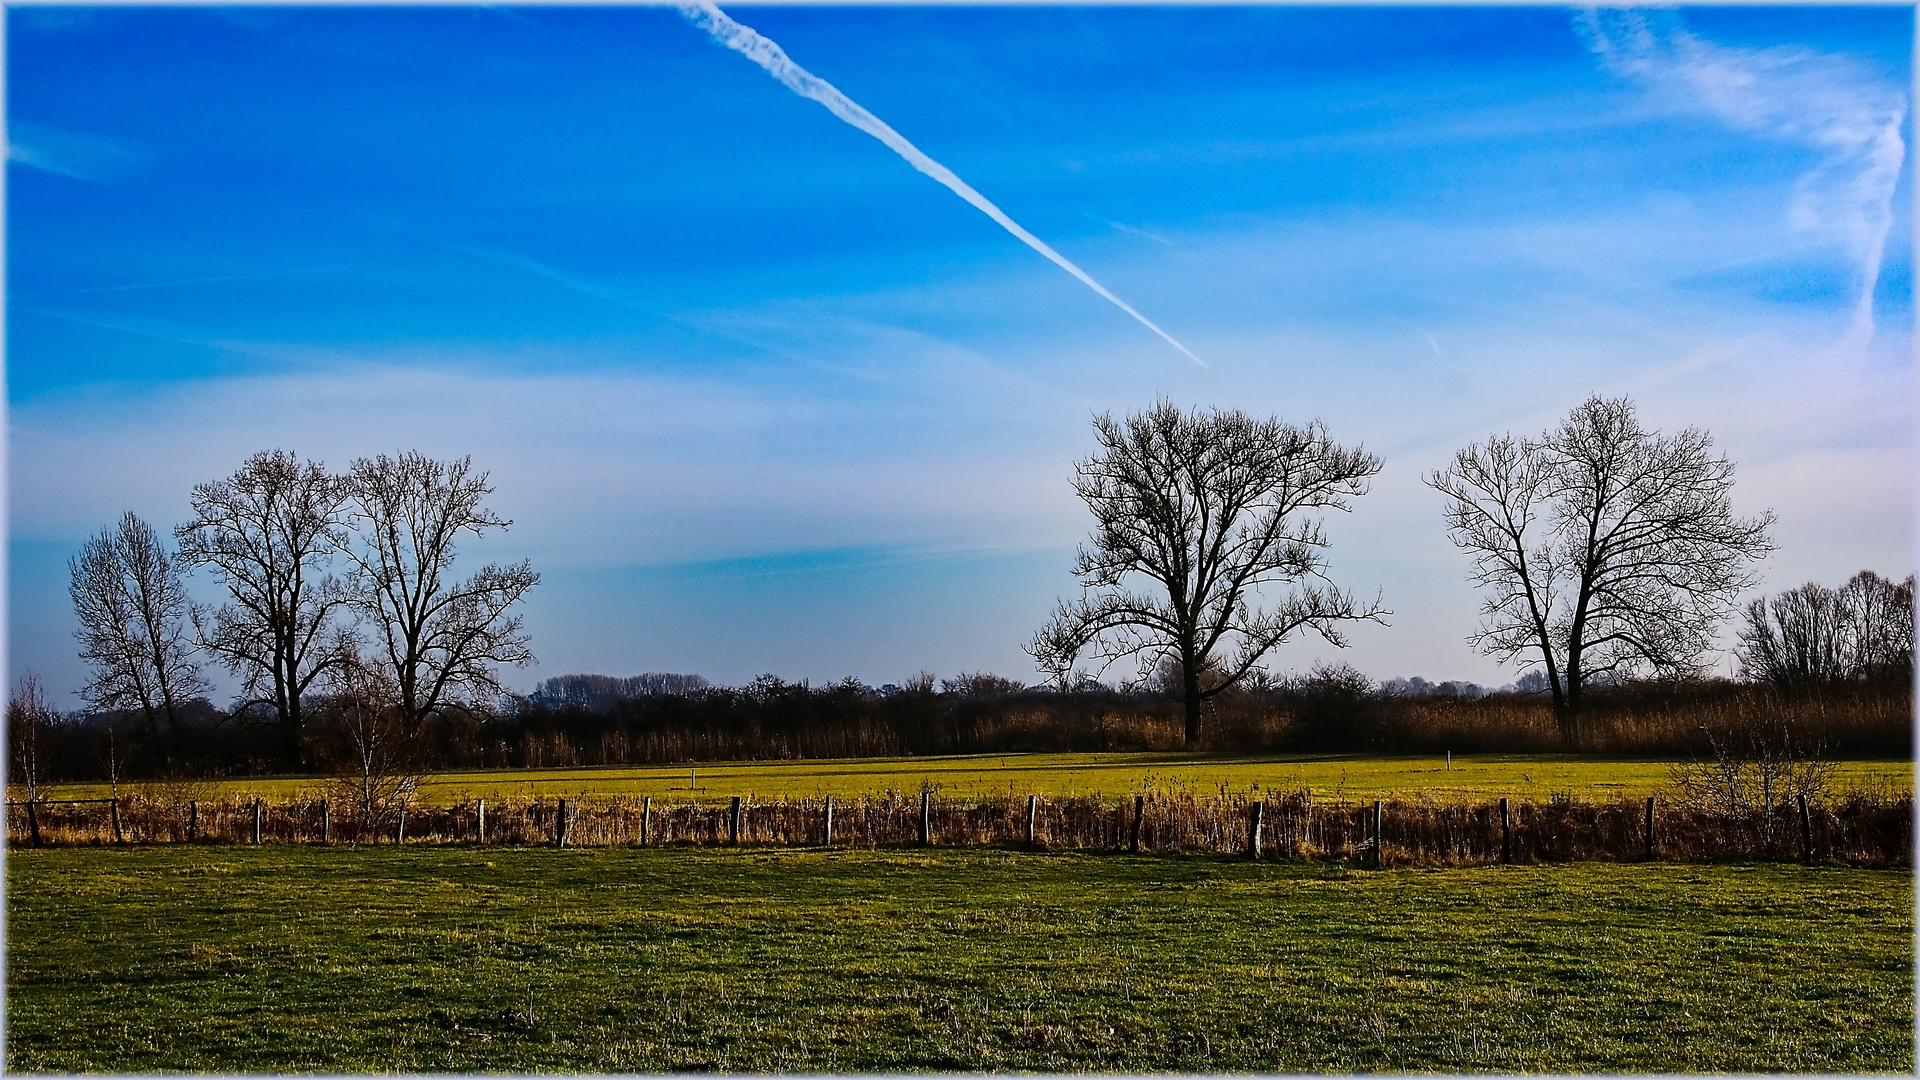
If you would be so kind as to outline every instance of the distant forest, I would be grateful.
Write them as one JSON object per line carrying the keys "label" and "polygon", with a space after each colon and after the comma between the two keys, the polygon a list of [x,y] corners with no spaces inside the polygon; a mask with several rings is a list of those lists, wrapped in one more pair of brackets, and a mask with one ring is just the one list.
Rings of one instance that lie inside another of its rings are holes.
{"label": "distant forest", "polygon": [[[574,674],[547,679],[530,695],[504,697],[494,709],[446,710],[432,719],[412,766],[421,770],[516,767],[620,766],[695,761],[1057,751],[1155,751],[1183,749],[1183,704],[1159,685],[1120,689],[1090,681],[1065,692],[983,673],[938,680],[927,674],[875,688],[852,679],[817,685],[764,675],[741,687],[715,686],[697,675],[648,674],[629,678]],[[1347,665],[1317,667],[1297,677],[1232,690],[1211,700],[1204,750],[1219,752],[1339,752],[1400,753],[1564,751],[1546,693],[1402,679],[1379,685]],[[1596,689],[1583,751],[1606,754],[1705,755],[1708,735],[1772,726],[1831,756],[1899,756],[1912,754],[1910,687],[1904,679],[1885,677],[1783,685],[1762,681],[1707,680],[1630,682]],[[170,775],[244,775],[285,771],[279,733],[266,718],[224,714],[202,699],[185,712],[174,736],[149,734],[134,713],[49,714],[40,724],[41,781],[129,779]],[[310,731],[301,765],[317,773],[343,769],[352,747],[325,721]]]}

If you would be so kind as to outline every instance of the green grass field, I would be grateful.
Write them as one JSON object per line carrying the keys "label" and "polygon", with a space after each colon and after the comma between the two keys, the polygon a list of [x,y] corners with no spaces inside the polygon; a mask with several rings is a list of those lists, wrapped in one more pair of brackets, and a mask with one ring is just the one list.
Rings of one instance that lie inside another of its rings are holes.
{"label": "green grass field", "polygon": [[[1149,786],[1245,790],[1252,785],[1286,791],[1310,788],[1323,797],[1388,797],[1425,793],[1439,799],[1516,797],[1542,800],[1564,794],[1597,799],[1654,794],[1667,785],[1672,762],[1657,760],[1607,760],[1561,755],[1454,755],[1450,770],[1444,757],[1339,755],[1279,756],[1087,753],[717,763],[675,766],[469,772],[434,775],[422,789],[422,798],[445,806],[476,798],[624,795],[721,801],[735,794],[763,799],[826,794],[847,797],[891,791],[918,792],[925,785],[951,797],[1001,793],[1121,797]],[[1910,761],[1860,760],[1840,762],[1835,782],[1842,787],[1913,789],[1913,765]],[[313,777],[233,780],[222,785],[237,793],[282,800],[320,792],[323,782]],[[106,784],[61,786],[52,797],[95,797],[106,794]]]}
{"label": "green grass field", "polygon": [[1426,1070],[1911,1072],[1915,1066],[1912,873],[1771,865],[1591,864],[1470,870],[1361,872],[1326,864],[972,851],[434,848],[185,847],[16,850],[8,853],[7,1067],[56,1071],[543,1070]]}

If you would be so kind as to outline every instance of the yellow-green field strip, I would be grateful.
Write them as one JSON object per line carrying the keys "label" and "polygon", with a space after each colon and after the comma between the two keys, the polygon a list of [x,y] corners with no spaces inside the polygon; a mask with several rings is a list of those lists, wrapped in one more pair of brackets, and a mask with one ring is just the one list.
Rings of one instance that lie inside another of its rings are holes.
{"label": "yellow-green field strip", "polygon": [[[1671,785],[1672,760],[1604,760],[1563,755],[1360,756],[1356,755],[1259,756],[1150,753],[931,756],[911,758],[811,760],[529,770],[492,770],[433,774],[422,783],[419,797],[428,804],[453,805],[472,799],[645,796],[673,801],[720,802],[735,795],[766,800],[832,794],[841,798],[929,789],[950,799],[1010,793],[1060,797],[1090,794],[1116,798],[1147,790],[1189,789],[1197,794],[1257,789],[1285,793],[1311,789],[1317,798],[1547,799],[1556,796],[1595,800],[1656,795]],[[1903,760],[1854,760],[1837,762],[1833,787],[1902,793],[1913,791],[1913,762]],[[280,800],[320,796],[330,784],[328,777],[233,778],[210,784],[206,794],[227,793]],[[106,796],[106,784],[76,784],[47,789],[49,799]],[[140,790],[139,785],[122,785],[122,793]]]}

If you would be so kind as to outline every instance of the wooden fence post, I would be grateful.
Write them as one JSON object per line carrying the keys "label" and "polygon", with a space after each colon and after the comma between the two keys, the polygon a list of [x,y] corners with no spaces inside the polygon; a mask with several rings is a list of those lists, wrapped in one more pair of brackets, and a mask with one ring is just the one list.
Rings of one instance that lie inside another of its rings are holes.
{"label": "wooden fence post", "polygon": [[323,844],[330,844],[330,801],[323,801],[321,808],[321,839]]}
{"label": "wooden fence post", "polygon": [[1145,795],[1136,795],[1133,820],[1131,830],[1129,847],[1131,852],[1137,854],[1140,850],[1140,840],[1145,799]]}
{"label": "wooden fence post", "polygon": [[119,810],[119,801],[116,795],[110,801],[111,821],[115,844],[124,843],[124,838]]}
{"label": "wooden fence post", "polygon": [[920,846],[930,846],[930,792],[923,790],[920,801],[919,840]]}
{"label": "wooden fence post", "polygon": [[1499,807],[1502,835],[1502,848],[1501,863],[1506,864],[1512,864],[1512,840],[1509,798],[1504,797],[1499,800]]}
{"label": "wooden fence post", "polygon": [[1262,822],[1264,801],[1256,801],[1251,804],[1250,811],[1248,846],[1248,854],[1250,858],[1257,860],[1261,857],[1262,847]]}
{"label": "wooden fence post", "polygon": [[1797,800],[1803,839],[1803,860],[1812,862],[1814,853],[1811,831],[1810,810],[1807,795],[1803,792],[1797,796]]}
{"label": "wooden fence post", "polygon": [[397,820],[396,835],[396,844],[404,844],[406,817],[406,806],[404,803],[400,806]]}
{"label": "wooden fence post", "polygon": [[825,798],[823,836],[823,846],[831,847],[833,832],[833,816],[834,810],[832,794],[827,794]]}
{"label": "wooden fence post", "polygon": [[1373,805],[1373,869],[1380,869],[1383,861],[1383,841],[1382,830],[1383,818],[1382,801],[1376,800]]}
{"label": "wooden fence post", "polygon": [[42,838],[35,808],[35,801],[30,797],[26,804],[27,814],[29,825],[32,846],[38,847],[42,845]]}
{"label": "wooden fence post", "polygon": [[479,799],[477,805],[476,836],[476,842],[483,845],[486,841],[487,826],[486,815],[486,799]]}
{"label": "wooden fence post", "polygon": [[[1300,828],[1300,845],[1310,847],[1313,843],[1313,830],[1314,814],[1311,787],[1303,788],[1301,794],[1302,817]],[[1324,829],[1321,836],[1324,841]]]}
{"label": "wooden fence post", "polygon": [[190,800],[189,807],[189,815],[186,832],[187,840],[191,843],[196,837],[198,825],[197,800]]}
{"label": "wooden fence post", "polygon": [[1648,862],[1655,858],[1655,797],[1647,797],[1645,805],[1645,820],[1644,824],[1645,840],[1645,858]]}
{"label": "wooden fence post", "polygon": [[564,847],[566,843],[569,823],[568,805],[567,801],[563,798],[558,800],[557,817],[555,831],[555,846]]}
{"label": "wooden fence post", "polygon": [[263,811],[261,799],[257,798],[253,801],[253,819],[252,842],[257,845],[262,842],[262,827]]}
{"label": "wooden fence post", "polygon": [[738,845],[741,828],[742,812],[742,800],[740,796],[734,796],[731,800],[731,804],[729,824],[729,844]]}
{"label": "wooden fence post", "polygon": [[1030,794],[1028,800],[1026,830],[1026,842],[1029,847],[1035,846],[1036,840],[1037,795]]}
{"label": "wooden fence post", "polygon": [[641,826],[640,847],[648,846],[650,835],[651,797],[647,796],[643,800],[643,809]]}

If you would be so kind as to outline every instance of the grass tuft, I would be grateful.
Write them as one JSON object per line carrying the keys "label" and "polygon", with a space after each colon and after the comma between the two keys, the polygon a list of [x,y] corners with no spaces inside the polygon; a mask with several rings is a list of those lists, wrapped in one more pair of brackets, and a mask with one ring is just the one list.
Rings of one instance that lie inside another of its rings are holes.
{"label": "grass tuft", "polygon": [[411,847],[356,849],[282,846],[16,849],[8,855],[7,1068],[26,1071],[983,1071],[1913,1071],[1913,899],[1911,871],[1762,864],[1586,864],[1358,872],[1323,863],[974,849],[917,851]]}

